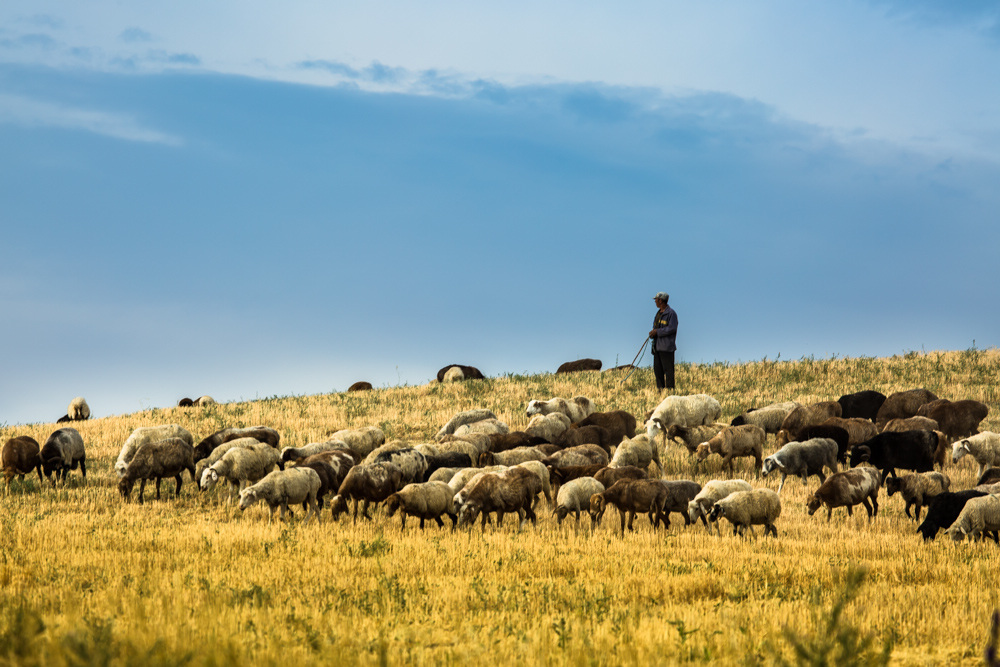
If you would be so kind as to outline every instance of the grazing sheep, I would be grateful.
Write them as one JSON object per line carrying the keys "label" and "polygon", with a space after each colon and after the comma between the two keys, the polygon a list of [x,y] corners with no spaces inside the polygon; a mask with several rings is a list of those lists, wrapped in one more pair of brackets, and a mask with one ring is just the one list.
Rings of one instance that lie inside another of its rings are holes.
{"label": "grazing sheep", "polygon": [[690,525],[692,521],[688,513],[689,505],[701,490],[701,485],[689,480],[656,480],[668,490],[662,511],[662,519],[666,528],[670,528],[669,514],[673,512],[682,513],[685,525]]}
{"label": "grazing sheep", "polygon": [[70,421],[81,421],[89,419],[91,415],[91,412],[89,406],[83,397],[75,397],[68,405],[66,417],[67,416]]}
{"label": "grazing sheep", "polygon": [[438,430],[434,439],[439,440],[448,434],[453,434],[458,427],[487,419],[496,419],[496,414],[490,410],[481,408],[460,412],[455,415],[443,426]]}
{"label": "grazing sheep", "polygon": [[465,379],[465,377],[460,367],[456,366],[451,366],[445,373],[442,380],[443,383],[459,382]]}
{"label": "grazing sheep", "polygon": [[[806,427],[800,431],[797,441],[805,441],[817,438],[824,438],[832,440],[837,443],[837,461],[846,465],[847,457],[850,447],[850,435],[847,430],[841,427],[824,422],[823,424],[814,425]],[[865,438],[862,442],[869,438]]]}
{"label": "grazing sheep", "polygon": [[590,497],[604,492],[605,486],[592,477],[586,476],[571,480],[560,487],[557,497],[554,513],[557,518],[557,524],[561,525],[562,520],[571,512],[575,513],[577,526],[579,525],[581,512],[588,510]]}
{"label": "grazing sheep", "polygon": [[428,482],[437,481],[449,483],[459,471],[467,468],[439,468],[432,473],[427,480]]}
{"label": "grazing sheep", "polygon": [[933,498],[942,493],[949,491],[950,479],[941,472],[927,472],[916,474],[908,474],[900,478],[890,477],[885,482],[887,496],[891,498],[895,493],[899,492],[905,502],[905,513],[907,517],[911,517],[910,508],[915,505],[915,520],[920,521],[921,507],[928,505]]}
{"label": "grazing sheep", "polygon": [[977,486],[997,483],[1000,482],[1000,468],[991,468],[986,469],[979,478],[976,484]]}
{"label": "grazing sheep", "polygon": [[582,428],[588,426],[598,426],[607,430],[610,434],[609,439],[611,443],[618,443],[625,437],[632,438],[636,432],[637,421],[634,415],[624,410],[616,410],[605,412],[595,412],[575,424],[572,428]]}
{"label": "grazing sheep", "polygon": [[877,516],[878,508],[877,498],[881,482],[881,476],[878,470],[872,467],[864,466],[835,473],[823,482],[820,486],[807,500],[808,515],[812,516],[821,506],[826,505],[828,510],[828,523],[831,519],[833,508],[846,506],[849,517],[853,515],[853,505],[864,504],[870,518]]}
{"label": "grazing sheep", "polygon": [[862,462],[867,462],[883,471],[883,479],[888,475],[896,476],[895,469],[900,468],[911,470],[915,472],[928,472],[934,469],[935,455],[939,442],[939,437],[934,431],[907,431],[903,432],[884,432],[862,443],[851,448],[849,460],[851,468]]}
{"label": "grazing sheep", "polygon": [[545,465],[554,467],[571,466],[579,466],[597,464],[604,466],[608,465],[609,457],[606,451],[597,445],[587,444],[560,450],[540,461]]}
{"label": "grazing sheep", "polygon": [[0,455],[0,459],[6,482],[6,490],[9,491],[11,479],[17,475],[23,483],[26,474],[36,469],[39,479],[42,484],[42,461],[40,455],[40,447],[37,441],[29,436],[18,436],[5,441]]}
{"label": "grazing sheep", "polygon": [[478,368],[470,366],[458,364],[452,364],[443,367],[436,373],[436,378],[439,383],[445,382],[444,375],[452,368],[458,368],[462,373],[464,379],[485,379],[485,377]]}
{"label": "grazing sheep", "polygon": [[630,439],[624,439],[620,441],[609,464],[610,467],[617,467],[632,466],[642,469],[648,469],[651,463],[655,463],[659,472],[663,470],[658,448],[655,443],[651,442],[645,434],[641,434]]}
{"label": "grazing sheep", "polygon": [[665,438],[671,426],[679,425],[686,427],[712,424],[721,414],[721,406],[715,398],[706,394],[698,394],[685,396],[668,396],[659,404],[654,409],[652,414],[645,424],[646,433],[650,441],[654,441],[657,433],[662,433]]}
{"label": "grazing sheep", "polygon": [[544,496],[549,507],[552,507],[554,502],[552,491],[550,473],[550,468],[539,461],[526,461],[513,466],[526,469],[535,474],[539,479],[541,486],[541,493]]}
{"label": "grazing sheep", "polygon": [[[191,433],[177,424],[166,425],[136,428],[126,440],[122,447],[115,463],[114,468],[119,478],[123,476],[128,464],[132,459],[140,446],[147,443],[173,438],[179,438],[193,445],[193,437]],[[195,462],[199,459],[196,449]]]}
{"label": "grazing sheep", "polygon": [[359,381],[354,383],[348,387],[347,392],[369,391],[373,390],[373,386],[370,382],[364,381]]}
{"label": "grazing sheep", "polygon": [[480,467],[499,465],[504,465],[511,466],[525,461],[534,460],[540,461],[546,458],[547,454],[536,446],[534,447],[521,447],[501,452],[485,452],[481,454],[478,463]]}
{"label": "grazing sheep", "polygon": [[320,478],[316,471],[308,467],[295,467],[284,470],[273,471],[255,484],[242,490],[239,497],[239,507],[242,512],[262,499],[269,507],[269,523],[272,521],[275,509],[280,508],[279,520],[283,520],[289,505],[301,503],[306,511],[306,523],[313,514],[319,521],[317,498],[321,484]]}
{"label": "grazing sheep", "polygon": [[407,515],[419,518],[420,522],[419,526],[422,531],[425,527],[425,520],[433,519],[441,527],[445,526],[440,516],[446,515],[452,520],[452,531],[457,526],[457,514],[455,510],[453,496],[448,485],[442,482],[428,482],[420,484],[409,484],[388,497],[385,502],[386,516],[391,518],[397,510],[401,513],[401,529],[405,529],[405,523]]}
{"label": "grazing sheep", "polygon": [[921,388],[912,390],[897,392],[889,395],[879,410],[876,417],[876,425],[880,427],[892,419],[912,417],[916,415],[921,406],[939,398],[933,393],[926,389]]}
{"label": "grazing sheep", "polygon": [[471,434],[485,434],[487,435],[501,433],[509,433],[509,428],[507,424],[496,419],[485,419],[469,424],[465,424],[456,428],[454,435],[459,437]]}
{"label": "grazing sheep", "polygon": [[711,532],[711,526],[707,519],[716,502],[738,491],[749,491],[753,489],[749,483],[743,480],[734,479],[732,480],[712,480],[706,483],[694,498],[688,504],[688,517],[691,522],[695,522],[700,518],[705,527]]}
{"label": "grazing sheep", "polygon": [[667,433],[667,437],[672,440],[679,441],[683,444],[690,454],[695,454],[698,445],[702,443],[710,440],[728,426],[722,423],[714,423],[707,425],[699,425],[691,427],[686,427],[678,425],[671,426]]}
{"label": "grazing sheep", "polygon": [[570,399],[556,397],[546,401],[534,400],[529,402],[526,411],[528,417],[536,415],[545,415],[559,412],[569,417],[571,423],[579,422],[595,412],[595,408],[591,400],[583,396],[577,396]]}
{"label": "grazing sheep", "polygon": [[696,449],[696,455],[698,462],[702,462],[712,453],[716,453],[723,457],[723,465],[733,474],[733,458],[753,457],[755,461],[755,466],[760,466],[762,461],[763,447],[767,435],[761,427],[750,424],[738,426],[729,426],[724,429],[706,443],[701,443]]}
{"label": "grazing sheep", "polygon": [[830,418],[841,416],[841,405],[834,401],[823,401],[808,405],[800,406],[794,409],[788,414],[776,436],[778,447],[793,441],[800,440],[800,432],[806,427],[820,424]]}
{"label": "grazing sheep", "polygon": [[446,457],[467,457],[470,463],[463,463],[464,459],[458,458],[451,458],[452,464],[440,465],[432,465],[429,459],[429,472],[439,467],[469,467],[475,465],[484,450],[466,441],[456,439],[431,445],[427,444],[417,446],[417,449],[428,455],[440,457],[439,461]]}
{"label": "grazing sheep", "polygon": [[234,448],[252,448],[262,444],[254,438],[247,437],[231,440],[216,447],[207,457],[196,461],[195,468],[195,481],[200,480],[205,470],[218,461],[230,450]]}
{"label": "grazing sheep", "polygon": [[523,432],[530,437],[544,440],[545,442],[554,443],[570,428],[571,422],[569,417],[562,413],[557,412],[532,416]]}
{"label": "grazing sheep", "polygon": [[532,507],[541,487],[538,477],[532,472],[524,468],[515,467],[495,473],[484,473],[471,481],[464,490],[464,497],[458,510],[459,524],[470,525],[482,514],[482,528],[484,532],[489,513],[497,513],[497,524],[499,528],[504,513],[517,513],[519,518],[519,531],[528,519],[534,524],[538,521]]}
{"label": "grazing sheep", "polygon": [[281,449],[279,458],[284,463],[297,463],[306,458],[328,451],[350,452],[345,442],[334,440],[329,441],[309,443],[301,447],[286,447]]}
{"label": "grazing sheep", "polygon": [[182,481],[182,472],[186,470],[194,477],[195,468],[193,447],[190,443],[180,438],[169,438],[164,440],[146,443],[140,446],[126,468],[124,474],[119,481],[118,488],[123,498],[127,502],[136,481],[140,481],[138,500],[139,504],[144,504],[144,491],[147,480],[155,480],[156,499],[160,500],[160,481],[166,477],[173,477],[176,481],[175,496],[179,497]]}
{"label": "grazing sheep", "polygon": [[469,453],[455,452],[449,452],[429,453],[425,451],[419,445],[415,448],[423,454],[427,463],[427,467],[422,482],[429,481],[430,476],[437,470],[441,468],[461,468],[473,466],[473,458]]}
{"label": "grazing sheep", "polygon": [[846,419],[859,418],[874,423],[879,410],[886,400],[886,396],[878,391],[867,390],[841,396],[837,402],[841,405],[842,411],[841,416]]}
{"label": "grazing sheep", "polygon": [[916,415],[930,418],[938,422],[940,430],[946,434],[951,440],[977,434],[979,425],[989,412],[989,406],[982,402],[973,400],[950,401],[945,399],[940,399],[920,406]]}
{"label": "grazing sheep", "polygon": [[598,446],[610,455],[613,446],[621,440],[613,440],[611,432],[601,426],[593,425],[567,429],[554,444],[561,448],[567,448],[589,444]]}
{"label": "grazing sheep", "polygon": [[1000,544],[1000,540],[997,539],[997,533],[1000,529],[1000,496],[990,494],[981,497],[969,499],[954,522],[946,531],[951,537],[953,541],[961,541],[967,536],[975,540],[981,539],[985,533],[992,533],[994,540]]}
{"label": "grazing sheep", "polygon": [[781,501],[777,493],[767,488],[736,492],[716,502],[709,515],[709,521],[718,521],[719,517],[724,517],[730,521],[734,527],[734,535],[743,534],[748,526],[753,533],[753,525],[765,525],[765,536],[770,532],[777,538],[777,531],[774,524],[781,513]]}
{"label": "grazing sheep", "polygon": [[627,528],[634,531],[633,522],[637,512],[649,514],[655,530],[661,520],[666,521],[663,511],[668,492],[666,487],[659,480],[645,479],[624,479],[616,482],[602,492],[592,495],[589,502],[589,510],[593,525],[599,525],[608,504],[615,506],[619,511],[620,519],[620,534],[624,536],[627,514]]}
{"label": "grazing sheep", "polygon": [[316,472],[320,480],[320,486],[317,492],[316,498],[319,512],[323,509],[325,496],[330,493],[336,493],[336,492],[343,480],[329,463],[321,458],[313,457],[309,457],[309,459],[301,462],[295,467],[312,469]]}
{"label": "grazing sheep", "polygon": [[944,492],[933,498],[930,503],[924,521],[917,529],[925,541],[933,541],[938,531],[950,527],[958,517],[968,500],[988,495],[986,492],[975,490],[964,490],[956,492]]}
{"label": "grazing sheep", "polygon": [[770,472],[778,469],[781,473],[781,481],[779,485],[778,493],[780,494],[788,475],[800,476],[806,485],[808,476],[815,475],[819,477],[821,484],[827,479],[823,471],[825,466],[833,473],[837,472],[837,442],[827,438],[816,438],[802,442],[791,442],[785,445],[774,454],[765,459],[761,468],[761,474],[766,477]]}
{"label": "grazing sheep", "polygon": [[615,483],[620,480],[648,479],[649,477],[647,470],[638,468],[633,466],[611,467],[610,466],[601,469],[593,474],[594,478],[598,480],[605,488],[609,488]]}
{"label": "grazing sheep", "polygon": [[380,462],[368,464],[359,464],[352,467],[348,472],[338,491],[338,495],[331,501],[333,516],[336,520],[340,513],[347,511],[347,502],[354,500],[353,521],[357,522],[359,503],[363,502],[362,517],[371,520],[368,510],[370,504],[382,502],[403,486],[403,472],[397,464],[389,462]]}
{"label": "grazing sheep", "polygon": [[[448,483],[454,495],[458,495],[477,475],[488,472],[497,472],[508,469],[511,466],[498,465],[479,468],[474,468],[462,469],[457,472]],[[456,505],[460,504],[459,499],[456,499]],[[464,494],[461,499],[464,500]]]}
{"label": "grazing sheep", "polygon": [[[213,451],[221,445],[234,440],[244,438],[251,438],[277,449],[280,443],[280,434],[274,429],[264,426],[254,426],[238,428],[232,427],[219,430],[205,438],[195,446],[195,463],[205,458]],[[185,437],[182,435],[164,437]]]}
{"label": "grazing sheep", "polygon": [[985,431],[956,442],[952,445],[952,459],[955,464],[968,453],[978,464],[977,477],[982,477],[987,469],[1000,465],[1000,434],[989,431]]}
{"label": "grazing sheep", "polygon": [[602,367],[602,361],[595,359],[586,358],[563,363],[557,369],[556,374],[561,374],[585,371],[600,371]]}
{"label": "grazing sheep", "polygon": [[779,431],[784,420],[792,410],[802,405],[798,402],[792,401],[786,401],[746,411],[733,419],[730,425],[735,426],[750,424],[760,426],[769,434],[775,434]]}
{"label": "grazing sheep", "polygon": [[367,464],[387,462],[397,465],[402,472],[402,484],[419,483],[425,479],[428,466],[427,458],[422,453],[411,447],[406,447],[395,449],[388,449],[389,445],[384,445],[367,456],[362,463]]}
{"label": "grazing sheep", "polygon": [[242,489],[257,482],[273,470],[280,460],[280,454],[268,445],[260,443],[254,447],[239,447],[228,450],[219,460],[204,470],[199,480],[199,484],[203,491],[208,491],[221,480],[228,481],[231,488],[229,501]]}
{"label": "grazing sheep", "polygon": [[47,480],[54,471],[55,474],[51,481],[54,488],[61,472],[61,480],[65,483],[69,470],[75,470],[79,465],[83,478],[86,482],[86,454],[83,440],[78,431],[72,428],[61,428],[52,433],[40,450],[40,457],[42,461],[42,470]]}
{"label": "grazing sheep", "polygon": [[859,444],[877,435],[878,431],[873,422],[867,419],[857,417],[849,418],[842,418],[832,417],[819,424],[819,426],[835,426],[844,429],[848,434],[848,447],[855,444]]}
{"label": "grazing sheep", "polygon": [[346,429],[335,432],[328,437],[328,441],[337,441],[345,443],[348,449],[354,453],[356,460],[361,460],[378,447],[384,444],[386,440],[385,434],[380,428],[373,426],[356,429]]}
{"label": "grazing sheep", "polygon": [[[335,492],[338,490],[348,472],[355,464],[355,460],[350,452],[345,450],[330,450],[307,457],[298,461],[296,465],[309,465],[320,462],[326,464],[333,473],[333,477],[330,482],[330,488]],[[322,509],[322,498],[318,497]]]}
{"label": "grazing sheep", "polygon": [[470,433],[459,436],[452,434],[443,436],[438,441],[439,451],[460,451],[472,454],[472,450],[465,448],[466,445],[470,446],[475,449],[475,455],[472,460],[476,460],[482,452],[491,450],[493,439],[495,437],[501,437],[510,434],[492,434]]}
{"label": "grazing sheep", "polygon": [[548,468],[550,479],[553,487],[560,487],[567,482],[583,477],[594,477],[599,471],[604,470],[606,466],[599,464],[594,464],[590,465],[553,467],[555,466],[549,466]]}
{"label": "grazing sheep", "polygon": [[[488,436],[489,441],[489,445],[486,449],[479,452],[486,451],[499,452],[517,448],[535,446],[549,442],[547,439],[531,435],[525,432],[516,431],[505,434],[492,434]],[[476,458],[478,461],[478,453]]]}
{"label": "grazing sheep", "polygon": [[922,416],[912,416],[914,417],[892,419],[884,423],[878,432],[901,432],[911,430],[939,430],[939,425],[935,420]]}

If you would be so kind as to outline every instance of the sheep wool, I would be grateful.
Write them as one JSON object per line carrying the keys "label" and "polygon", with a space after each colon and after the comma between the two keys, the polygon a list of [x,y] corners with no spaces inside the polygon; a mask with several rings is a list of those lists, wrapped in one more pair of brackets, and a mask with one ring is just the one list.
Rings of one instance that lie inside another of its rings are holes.
{"label": "sheep wool", "polygon": [[985,531],[1000,531],[1000,496],[991,494],[985,496],[969,499],[953,524],[946,530],[954,541],[961,541],[967,536],[973,539],[980,539]]}
{"label": "sheep wool", "polygon": [[279,519],[283,520],[289,505],[301,503],[307,512],[306,521],[312,516],[318,517],[317,495],[321,484],[319,476],[314,469],[297,467],[272,472],[253,485],[242,490],[239,497],[239,507],[242,512],[262,500],[269,506],[269,522],[273,519],[274,511],[280,508]]}
{"label": "sheep wool", "polygon": [[138,427],[132,432],[123,445],[114,466],[115,471],[119,478],[123,477],[126,469],[139,447],[144,444],[172,438],[179,438],[193,445],[193,437],[191,433],[176,423],[158,426],[144,427]]}
{"label": "sheep wool", "polygon": [[593,477],[582,477],[569,481],[561,486],[557,495],[554,512],[557,518],[557,523],[561,524],[562,520],[571,512],[575,514],[577,524],[579,524],[581,513],[588,510],[590,497],[595,494],[604,493],[605,487]]}
{"label": "sheep wool", "polygon": [[743,534],[748,527],[753,531],[752,525],[764,525],[766,534],[770,533],[777,537],[777,531],[774,524],[781,513],[781,501],[777,493],[770,489],[754,489],[756,490],[736,492],[716,502],[710,514],[710,520],[717,521],[720,516],[725,517],[734,525],[734,535]]}

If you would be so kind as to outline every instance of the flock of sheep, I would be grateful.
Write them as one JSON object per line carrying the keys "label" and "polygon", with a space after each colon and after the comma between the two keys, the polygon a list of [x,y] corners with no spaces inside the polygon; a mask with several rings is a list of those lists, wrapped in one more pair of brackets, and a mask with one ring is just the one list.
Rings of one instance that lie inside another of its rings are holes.
{"label": "flock of sheep", "polygon": [[[494,515],[499,527],[505,514],[518,514],[520,530],[527,521],[535,522],[539,496],[544,496],[560,524],[567,515],[589,513],[594,528],[611,505],[619,512],[622,535],[638,514],[646,514],[654,527],[670,525],[669,514],[681,513],[686,525],[700,520],[709,530],[725,517],[738,535],[758,525],[775,537],[782,508],[780,497],[787,476],[819,478],[820,485],[806,500],[809,515],[826,506],[829,522],[834,508],[863,505],[870,517],[877,516],[879,489],[904,497],[907,516],[927,505],[927,516],[918,529],[927,540],[944,528],[954,540],[988,535],[1000,543],[1000,464],[1000,434],[977,431],[989,408],[979,401],[941,399],[923,388],[889,395],[869,390],[809,405],[788,401],[746,411],[727,424],[719,423],[721,404],[710,395],[669,396],[645,416],[645,428],[637,434],[637,418],[626,411],[597,412],[590,398],[531,400],[525,410],[530,419],[524,431],[512,431],[487,408],[456,413],[428,443],[388,442],[378,427],[337,431],[326,441],[281,449],[279,432],[264,426],[222,429],[195,443],[191,432],[174,424],[137,428],[126,440],[114,465],[121,496],[128,501],[138,481],[138,502],[143,503],[146,483],[153,480],[158,500],[161,480],[174,477],[178,496],[185,470],[204,492],[226,485],[242,511],[262,501],[283,519],[290,506],[301,504],[308,520],[329,502],[334,519],[347,512],[369,519],[372,505],[382,504],[388,517],[400,513],[403,528],[408,516],[442,525],[448,516],[453,528],[481,520],[483,531]],[[86,450],[78,430],[66,426],[53,432],[42,447],[30,436],[13,437],[2,446],[2,462],[8,493],[12,477],[36,471],[54,484],[78,466],[86,480]],[[759,475],[781,474],[778,490],[755,488],[743,479],[696,481],[662,479],[661,447],[684,447],[699,462],[718,454],[731,475],[738,458],[752,458]],[[941,471],[949,457],[955,462],[969,454],[980,464],[976,488],[952,492],[949,478]],[[90,416],[84,400],[75,398],[67,413],[72,420]],[[774,435],[778,449],[765,458],[768,435]],[[913,472],[898,478],[897,468]]]}

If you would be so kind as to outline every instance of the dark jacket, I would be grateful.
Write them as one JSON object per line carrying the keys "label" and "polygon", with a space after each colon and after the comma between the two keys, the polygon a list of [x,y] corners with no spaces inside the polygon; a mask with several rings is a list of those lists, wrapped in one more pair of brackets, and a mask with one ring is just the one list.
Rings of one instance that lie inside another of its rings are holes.
{"label": "dark jacket", "polygon": [[664,351],[676,351],[676,337],[678,322],[677,314],[669,305],[665,305],[663,310],[658,310],[654,318],[653,328],[656,332],[653,346],[653,350],[657,352]]}

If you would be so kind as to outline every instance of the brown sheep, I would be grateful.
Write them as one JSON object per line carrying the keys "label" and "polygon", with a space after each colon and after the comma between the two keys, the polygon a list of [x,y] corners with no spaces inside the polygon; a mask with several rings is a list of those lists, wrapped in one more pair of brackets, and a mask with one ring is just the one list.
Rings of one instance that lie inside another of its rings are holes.
{"label": "brown sheep", "polygon": [[478,463],[479,467],[498,465],[506,465],[510,466],[530,460],[542,460],[548,456],[549,452],[544,450],[539,446],[533,447],[521,447],[500,452],[485,452],[480,455]]}
{"label": "brown sheep", "polygon": [[349,392],[365,391],[369,391],[373,389],[373,385],[369,382],[365,381],[359,381],[352,384],[347,390]]}
{"label": "brown sheep", "polygon": [[876,418],[876,425],[881,427],[891,419],[912,417],[916,415],[921,406],[938,398],[934,393],[926,389],[921,388],[898,392],[889,395],[878,411]]}
{"label": "brown sheep", "polygon": [[363,518],[371,520],[368,510],[370,504],[382,502],[402,486],[403,472],[397,464],[389,462],[380,462],[368,464],[359,464],[352,467],[347,473],[335,497],[331,502],[332,518],[337,519],[340,515],[348,510],[348,502],[353,500],[353,522],[357,521],[359,505],[363,500],[362,514]]}
{"label": "brown sheep", "polygon": [[863,442],[877,435],[877,429],[872,421],[864,418],[856,417],[852,418],[832,417],[819,424],[822,426],[836,426],[842,428],[847,432],[849,437],[848,442],[849,446]]}
{"label": "brown sheep", "polygon": [[864,504],[870,518],[876,516],[878,511],[877,498],[881,480],[881,476],[878,470],[869,466],[864,466],[835,473],[825,480],[807,501],[808,514],[812,516],[821,506],[826,505],[828,509],[828,523],[832,515],[832,510],[837,507],[846,507],[849,516],[853,515],[853,505]]}
{"label": "brown sheep", "polygon": [[484,532],[490,512],[497,514],[497,527],[501,525],[503,513],[518,513],[519,521],[518,531],[528,519],[534,524],[538,522],[532,507],[541,487],[541,481],[537,475],[525,468],[515,467],[497,473],[484,473],[463,489],[465,498],[458,509],[459,525],[470,525],[482,514],[482,528]]}
{"label": "brown sheep", "polygon": [[571,466],[582,466],[595,464],[608,465],[609,457],[606,451],[596,445],[586,444],[560,450],[540,461],[545,465],[554,467]]}
{"label": "brown sheep", "polygon": [[443,383],[445,375],[450,368],[457,367],[461,370],[465,380],[474,379],[486,379],[479,369],[475,367],[457,364],[450,364],[443,367],[437,372],[436,378],[439,383]]}
{"label": "brown sheep", "polygon": [[682,514],[686,526],[692,523],[688,513],[689,504],[698,494],[701,490],[701,485],[691,480],[657,480],[667,489],[667,496],[663,508],[663,521],[666,528],[670,528],[669,514],[675,512]]}
{"label": "brown sheep", "polygon": [[914,417],[892,419],[882,424],[879,432],[901,432],[911,430],[939,430],[939,426],[936,421],[927,417],[919,416],[912,416]]}
{"label": "brown sheep", "polygon": [[42,470],[47,480],[53,472],[55,477],[51,480],[54,487],[59,477],[65,483],[69,471],[80,467],[83,480],[86,481],[86,455],[85,446],[81,436],[77,430],[72,428],[62,428],[53,432],[40,449],[40,457],[42,461]]}
{"label": "brown sheep", "polygon": [[189,471],[193,480],[195,475],[194,450],[190,444],[181,438],[170,438],[141,445],[127,466],[123,476],[119,481],[118,488],[123,498],[127,502],[136,481],[140,481],[138,500],[139,504],[144,504],[144,491],[147,480],[155,480],[156,499],[160,500],[160,483],[164,477],[173,477],[176,481],[175,496],[179,497],[182,481],[182,471]]}
{"label": "brown sheep", "polygon": [[548,466],[552,486],[559,486],[575,479],[582,477],[594,477],[599,471],[603,470],[607,467],[602,464],[590,464],[592,465],[570,466]]}
{"label": "brown sheep", "polygon": [[623,410],[604,412],[595,412],[570,427],[573,428],[581,428],[587,426],[599,426],[606,429],[610,432],[610,444],[617,444],[624,437],[633,438],[636,432],[637,421],[633,414]]}
{"label": "brown sheep", "polygon": [[4,443],[0,457],[5,478],[7,490],[9,490],[11,479],[17,475],[23,482],[25,475],[33,469],[37,471],[40,484],[43,480],[42,473],[42,461],[40,455],[40,447],[37,441],[29,436],[18,436],[8,440]]}
{"label": "brown sheep", "polygon": [[425,520],[433,519],[441,528],[445,526],[440,516],[446,515],[452,520],[452,531],[457,527],[457,516],[454,506],[453,495],[449,486],[442,482],[429,482],[420,484],[409,484],[387,498],[385,504],[386,516],[391,518],[397,510],[401,514],[401,529],[405,529],[406,516],[418,517],[420,521],[419,526],[422,531],[425,527]]}
{"label": "brown sheep", "polygon": [[490,443],[487,451],[496,452],[501,452],[522,447],[530,447],[547,443],[544,438],[537,436],[533,436],[521,431],[507,433],[489,434],[488,436]]}
{"label": "brown sheep", "polygon": [[766,437],[764,429],[756,425],[746,424],[746,425],[726,427],[706,443],[699,444],[696,450],[696,456],[699,462],[704,461],[712,453],[716,453],[723,457],[723,463],[732,475],[733,471],[733,458],[753,457],[755,461],[755,467],[759,470],[762,464],[763,447]]}
{"label": "brown sheep", "polygon": [[[921,508],[930,504],[931,500],[942,493],[949,491],[950,483],[948,476],[938,472],[927,472],[915,474],[908,474],[901,477],[888,477],[885,481],[885,486],[888,498],[892,496],[899,491],[906,504],[905,513],[908,518],[915,518],[919,523]],[[910,508],[915,505],[915,517],[911,517]]]}
{"label": "brown sheep", "polygon": [[626,524],[626,514],[628,515],[627,528],[634,531],[633,522],[638,511],[649,515],[655,529],[661,521],[666,521],[663,510],[668,494],[667,488],[658,480],[650,479],[628,480],[624,479],[615,483],[603,492],[591,496],[589,509],[593,525],[599,525],[608,504],[615,506],[620,513],[620,532],[623,537]]}
{"label": "brown sheep", "polygon": [[979,433],[978,426],[989,413],[989,406],[982,402],[973,400],[961,400],[952,402],[946,399],[939,399],[923,405],[917,411],[917,416],[925,416],[938,422],[940,431],[944,432],[952,441]]}
{"label": "brown sheep", "polygon": [[554,444],[562,448],[567,448],[590,444],[598,446],[610,455],[612,447],[622,440],[614,440],[611,432],[603,427],[595,425],[589,425],[578,428],[570,428],[563,432],[556,440]]}
{"label": "brown sheep", "polygon": [[698,445],[709,440],[728,426],[722,423],[714,423],[707,425],[699,425],[691,427],[686,427],[679,425],[671,426],[667,434],[670,439],[675,440],[680,440],[691,455],[695,454]]}
{"label": "brown sheep", "polygon": [[825,401],[797,407],[790,412],[783,422],[777,436],[777,447],[799,439],[801,430],[808,426],[817,425],[832,417],[839,417],[843,414],[841,405],[835,401]]}
{"label": "brown sheep", "polygon": [[587,371],[600,371],[602,366],[602,361],[595,359],[585,358],[574,361],[566,362],[558,367],[556,374],[560,374]]}
{"label": "brown sheep", "polygon": [[648,471],[634,466],[623,466],[621,467],[606,467],[598,471],[593,475],[606,489],[612,486],[617,482],[624,479],[628,480],[645,479],[649,478]]}

